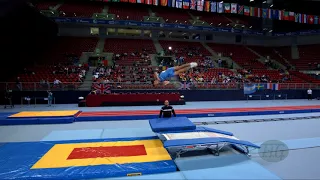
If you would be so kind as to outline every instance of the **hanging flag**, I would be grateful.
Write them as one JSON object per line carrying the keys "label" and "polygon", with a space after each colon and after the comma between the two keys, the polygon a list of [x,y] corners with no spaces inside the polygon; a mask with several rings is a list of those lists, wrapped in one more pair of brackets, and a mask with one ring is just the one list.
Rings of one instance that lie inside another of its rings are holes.
{"label": "hanging flag", "polygon": [[218,5],[218,13],[223,13],[224,11],[224,4],[221,2],[219,2]]}
{"label": "hanging flag", "polygon": [[190,9],[195,10],[196,10],[196,0],[191,0],[190,3]]}
{"label": "hanging flag", "polygon": [[167,6],[168,4],[168,0],[161,0],[160,4],[162,5],[160,6]]}
{"label": "hanging flag", "polygon": [[272,19],[272,9],[267,9],[268,11],[267,15],[268,13],[268,18],[271,19]]}
{"label": "hanging flag", "polygon": [[279,11],[277,10],[273,10],[273,19],[279,19]]}
{"label": "hanging flag", "polygon": [[189,9],[189,4],[190,6],[189,0],[184,0],[183,3],[183,9]]}
{"label": "hanging flag", "polygon": [[144,3],[144,0],[137,0],[137,3]]}
{"label": "hanging flag", "polygon": [[136,0],[129,0],[129,3],[136,3]]}
{"label": "hanging flag", "polygon": [[318,16],[314,16],[314,24],[319,24],[319,17]]}
{"label": "hanging flag", "polygon": [[176,0],[171,0],[171,1],[170,5],[171,3],[170,7],[175,7],[176,3]]}
{"label": "hanging flag", "polygon": [[289,19],[289,12],[287,11],[283,11],[283,20],[284,20],[288,21]]}
{"label": "hanging flag", "polygon": [[250,10],[248,6],[244,6],[244,15],[249,16],[250,16]]}
{"label": "hanging flag", "polygon": [[299,18],[300,14],[296,13],[298,14],[295,14],[295,22],[299,23],[297,22],[299,22]]}
{"label": "hanging flag", "polygon": [[232,13],[236,14],[237,12],[237,3],[231,3],[231,13]]}
{"label": "hanging flag", "polygon": [[295,13],[293,12],[289,12],[289,21],[295,21]]}
{"label": "hanging flag", "polygon": [[120,0],[120,2],[128,2],[128,0]]}
{"label": "hanging flag", "polygon": [[230,3],[224,3],[224,12],[227,13],[231,13]]}
{"label": "hanging flag", "polygon": [[282,10],[278,10],[278,20],[283,20],[284,18],[284,11]]}
{"label": "hanging flag", "polygon": [[152,5],[153,4],[152,0],[145,0],[145,4]]}
{"label": "hanging flag", "polygon": [[308,15],[307,19],[308,17],[308,23],[310,24],[314,24],[314,16],[312,15]]}
{"label": "hanging flag", "polygon": [[210,12],[210,1],[205,1],[204,4],[204,11],[209,12]]}
{"label": "hanging flag", "polygon": [[158,6],[158,0],[153,0],[153,5]]}
{"label": "hanging flag", "polygon": [[267,18],[268,14],[267,16],[268,10],[269,9],[262,9],[262,18]]}
{"label": "hanging flag", "polygon": [[244,11],[244,6],[242,5],[238,5],[238,14],[239,14],[243,15]]}
{"label": "hanging flag", "polygon": [[182,0],[176,0],[176,4],[175,7],[178,8],[182,9]]}
{"label": "hanging flag", "polygon": [[112,0],[112,2],[120,2],[120,0]]}
{"label": "hanging flag", "polygon": [[211,2],[211,12],[217,12],[217,3],[215,2]]}
{"label": "hanging flag", "polygon": [[250,7],[250,16],[255,16],[255,9],[257,8],[253,7]]}
{"label": "hanging flag", "polygon": [[305,23],[306,25],[307,21],[307,15],[306,14],[302,14],[302,19],[303,17],[302,22],[303,23]]}
{"label": "hanging flag", "polygon": [[204,1],[205,0],[197,0],[197,10],[199,11],[203,11]]}
{"label": "hanging flag", "polygon": [[260,18],[261,16],[262,18],[262,12],[261,8],[255,8],[255,16]]}
{"label": "hanging flag", "polygon": [[256,88],[257,89],[255,84],[244,84],[244,94],[252,94],[256,92]]}

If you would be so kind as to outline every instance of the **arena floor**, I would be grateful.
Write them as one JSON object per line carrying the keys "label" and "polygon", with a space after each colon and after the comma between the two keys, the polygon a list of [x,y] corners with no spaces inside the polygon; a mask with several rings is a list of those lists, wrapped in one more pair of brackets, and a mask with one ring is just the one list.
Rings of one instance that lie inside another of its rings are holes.
{"label": "arena floor", "polygon": [[[319,129],[320,125],[320,119],[307,119],[280,121],[261,122],[253,123],[238,123],[207,125],[207,127],[233,132],[236,137],[259,144],[269,140],[279,140],[287,144],[290,150],[288,157],[281,161],[272,163],[264,160],[257,156],[252,156],[250,160],[246,160],[241,156],[222,156],[218,158],[211,156],[203,156],[180,158],[175,161],[181,171],[175,173],[150,175],[134,177],[123,177],[130,179],[205,179],[208,177],[211,179],[249,179],[248,173],[262,172],[259,168],[264,170],[263,172],[273,174],[282,179],[319,179],[320,175],[319,167],[320,157],[320,133]],[[0,142],[53,141],[66,140],[93,139],[99,132],[102,139],[107,132],[109,138],[122,138],[136,136],[150,136],[154,135],[147,120],[136,120],[134,121],[108,121],[86,122],[78,122],[70,124],[36,125],[28,125],[0,126]],[[236,101],[214,102],[189,102],[185,105],[175,106],[175,109],[227,108],[248,107],[296,106],[305,105],[320,105],[320,101],[294,100],[276,100],[272,101]],[[44,105],[17,106],[13,109],[2,109],[0,112],[38,111],[61,110],[70,110],[74,109],[84,111],[106,111],[147,110],[158,110],[159,106],[127,107],[116,107],[80,108],[74,105],[56,105],[53,107],[48,107]],[[275,118],[297,117],[320,116],[320,113],[303,113],[301,114],[263,115],[255,116],[210,117],[204,118],[189,118],[194,122],[200,122],[241,120]],[[236,172],[236,177],[231,176],[229,172]],[[266,178],[261,173],[261,180]],[[200,176],[207,173],[208,176]]]}

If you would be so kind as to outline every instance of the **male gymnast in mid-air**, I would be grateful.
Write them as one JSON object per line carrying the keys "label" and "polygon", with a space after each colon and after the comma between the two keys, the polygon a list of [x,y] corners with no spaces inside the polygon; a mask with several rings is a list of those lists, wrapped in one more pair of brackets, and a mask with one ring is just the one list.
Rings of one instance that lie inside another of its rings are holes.
{"label": "male gymnast in mid-air", "polygon": [[197,67],[198,64],[196,62],[192,62],[190,63],[184,64],[180,66],[177,66],[169,68],[164,71],[162,71],[159,75],[156,71],[154,74],[154,79],[155,79],[153,83],[156,86],[162,83],[163,85],[167,85],[171,82],[168,80],[172,77],[174,77],[182,73],[184,73],[188,71],[188,70],[192,68]]}

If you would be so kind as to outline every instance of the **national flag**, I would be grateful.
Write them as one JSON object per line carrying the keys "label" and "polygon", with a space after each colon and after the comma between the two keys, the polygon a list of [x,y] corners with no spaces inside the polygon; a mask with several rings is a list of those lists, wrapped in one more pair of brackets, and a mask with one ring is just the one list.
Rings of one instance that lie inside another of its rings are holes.
{"label": "national flag", "polygon": [[120,2],[128,2],[128,0],[120,0]]}
{"label": "national flag", "polygon": [[264,90],[265,88],[264,84],[256,84],[256,89],[259,90]]}
{"label": "national flag", "polygon": [[158,0],[153,0],[153,5],[158,6],[158,2],[159,4]]}
{"label": "national flag", "polygon": [[272,14],[273,19],[279,19],[279,11],[277,10],[272,10],[273,16]]}
{"label": "national flag", "polygon": [[224,12],[227,13],[231,13],[230,3],[224,3]]}
{"label": "national flag", "polygon": [[250,16],[255,16],[255,9],[257,8],[253,7],[250,7]]}
{"label": "national flag", "polygon": [[144,0],[137,0],[137,3],[144,3]]}
{"label": "national flag", "polygon": [[306,14],[302,14],[302,23],[306,24],[307,22],[307,15]]}
{"label": "national flag", "polygon": [[255,8],[255,16],[257,17],[261,17],[262,16],[262,12],[261,8]]}
{"label": "national flag", "polygon": [[272,90],[280,90],[279,84],[275,83],[267,83],[267,89]]}
{"label": "national flag", "polygon": [[217,12],[217,2],[211,2],[211,12]]}
{"label": "national flag", "polygon": [[244,84],[244,94],[252,94],[256,92],[256,85],[254,84]]}
{"label": "national flag", "polygon": [[180,86],[179,90],[190,90],[191,83],[185,83],[187,82],[181,83],[180,81]]}
{"label": "national flag", "polygon": [[167,6],[168,4],[168,0],[161,0],[160,2],[161,6]]}
{"label": "national flag", "polygon": [[295,14],[295,22],[299,22],[299,20],[300,14]]}
{"label": "national flag", "polygon": [[175,7],[178,8],[182,9],[182,0],[176,0],[176,4]]}
{"label": "national flag", "polygon": [[120,2],[120,0],[112,0],[112,2]]}
{"label": "national flag", "polygon": [[197,10],[199,11],[203,11],[204,1],[205,0],[197,0]]}
{"label": "national flag", "polygon": [[112,88],[108,85],[104,84],[94,83],[93,85],[93,89],[95,89],[98,95],[99,94],[109,94],[111,93],[110,88]]}
{"label": "national flag", "polygon": [[283,11],[283,20],[287,20],[288,22],[289,18],[289,12],[287,11]]}
{"label": "national flag", "polygon": [[152,0],[145,0],[145,4],[152,5],[153,4]]}
{"label": "national flag", "polygon": [[244,6],[244,15],[249,16],[250,16],[250,10],[248,6]]}
{"label": "national flag", "polygon": [[236,14],[237,12],[237,3],[231,3],[231,13],[232,13]]}
{"label": "national flag", "polygon": [[218,13],[223,13],[224,11],[224,4],[221,2],[219,2],[218,5]]}
{"label": "national flag", "polygon": [[190,4],[188,0],[184,0],[183,3],[183,9],[189,9],[189,6]]}
{"label": "national flag", "polygon": [[210,12],[210,1],[205,1],[204,4],[204,11],[209,12]]}
{"label": "national flag", "polygon": [[196,10],[196,0],[191,0],[190,3],[190,9],[195,10]]}
{"label": "national flag", "polygon": [[289,21],[295,21],[295,13],[293,12],[289,12]]}
{"label": "national flag", "polygon": [[268,10],[267,13],[268,11],[267,16],[269,19],[272,19],[272,9],[266,9]]}
{"label": "national flag", "polygon": [[278,10],[278,20],[284,20],[284,11],[282,10]]}
{"label": "national flag", "polygon": [[267,89],[272,90],[273,88],[273,84],[271,83],[267,83]]}
{"label": "national flag", "polygon": [[171,7],[177,7],[175,6],[176,4],[176,0],[171,0]]}
{"label": "national flag", "polygon": [[238,14],[241,14],[241,16],[244,12],[244,6],[242,5],[238,5]]}
{"label": "national flag", "polygon": [[319,24],[319,17],[318,16],[314,16],[314,24]]}
{"label": "national flag", "polygon": [[267,18],[268,14],[268,9],[262,9],[262,18]]}
{"label": "national flag", "polygon": [[312,15],[308,15],[307,19],[308,17],[308,23],[310,24],[314,24],[314,16]]}
{"label": "national flag", "polygon": [[136,0],[129,0],[129,3],[136,3]]}

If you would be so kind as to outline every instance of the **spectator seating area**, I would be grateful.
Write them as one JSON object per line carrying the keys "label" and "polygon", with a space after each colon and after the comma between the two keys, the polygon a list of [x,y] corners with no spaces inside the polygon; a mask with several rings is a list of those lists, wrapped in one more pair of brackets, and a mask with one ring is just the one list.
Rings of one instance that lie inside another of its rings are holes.
{"label": "spectator seating area", "polygon": [[158,17],[162,17],[165,22],[168,23],[185,24],[190,24],[190,20],[192,19],[190,15],[184,10],[173,8],[175,9],[169,8],[162,8],[152,7],[152,12],[154,12]]}
{"label": "spectator seating area", "polygon": [[126,5],[121,6],[116,4],[111,4],[107,6],[109,7],[108,12],[110,14],[114,14],[118,20],[127,20],[142,21],[144,16],[149,16],[149,14],[148,9],[142,6],[135,6],[133,9],[131,3],[130,6]]}
{"label": "spectator seating area", "polygon": [[41,2],[36,4],[35,3],[35,7],[40,10],[49,10],[50,7],[54,7],[58,4],[55,2]]}
{"label": "spectator seating area", "polygon": [[60,15],[67,17],[87,17],[91,18],[92,17],[94,13],[101,13],[103,9],[103,6],[98,4],[99,5],[93,4],[84,4],[86,5],[79,3],[64,3],[57,9],[62,12],[64,12]]}
{"label": "spectator seating area", "polygon": [[[211,54],[201,43],[195,42],[172,41],[161,41],[163,40],[159,41],[159,42],[163,49],[165,50],[167,55],[173,55],[176,57],[185,57],[185,62],[197,62],[200,64],[204,57],[207,56],[211,56]],[[169,50],[169,48],[170,47],[173,49]]]}
{"label": "spectator seating area", "polygon": [[207,23],[212,25],[215,26],[221,26],[226,27],[226,25],[231,23],[231,21],[230,21],[224,16],[220,14],[211,15],[213,14],[212,13],[202,12],[196,11],[194,11],[190,13],[194,16],[198,16],[199,18],[199,20],[207,22]]}
{"label": "spectator seating area", "polygon": [[257,60],[258,56],[249,50],[245,47],[241,45],[232,45],[220,44],[216,44],[208,43],[208,46],[215,51],[215,52],[220,53],[224,56],[229,57],[231,57],[233,61],[234,61],[240,66],[247,69],[251,68],[252,69],[265,69],[265,65],[258,61]]}

